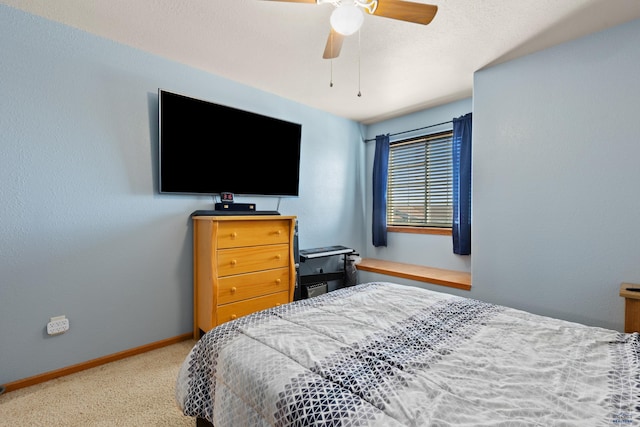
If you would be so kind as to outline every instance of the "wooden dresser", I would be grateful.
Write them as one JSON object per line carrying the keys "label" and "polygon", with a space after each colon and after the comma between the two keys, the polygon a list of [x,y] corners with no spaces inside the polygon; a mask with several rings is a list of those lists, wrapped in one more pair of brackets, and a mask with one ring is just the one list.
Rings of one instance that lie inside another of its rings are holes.
{"label": "wooden dresser", "polygon": [[293,244],[296,216],[264,215],[240,215],[236,216],[192,216],[194,233],[194,339],[199,339],[202,331],[206,332],[220,324],[251,313],[293,301],[295,282],[295,265],[293,251]]}

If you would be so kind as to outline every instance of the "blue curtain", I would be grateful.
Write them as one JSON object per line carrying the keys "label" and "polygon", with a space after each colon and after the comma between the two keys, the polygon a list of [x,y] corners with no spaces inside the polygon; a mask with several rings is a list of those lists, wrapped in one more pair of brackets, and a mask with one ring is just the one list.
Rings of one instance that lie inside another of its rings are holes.
{"label": "blue curtain", "polygon": [[461,255],[469,255],[471,252],[471,156],[472,112],[465,115],[454,119],[453,120],[453,222],[452,232],[453,238],[453,253]]}
{"label": "blue curtain", "polygon": [[386,215],[387,193],[388,160],[389,156],[389,134],[376,136],[376,143],[373,170],[373,202],[372,225],[372,242],[375,247],[387,246],[387,228]]}

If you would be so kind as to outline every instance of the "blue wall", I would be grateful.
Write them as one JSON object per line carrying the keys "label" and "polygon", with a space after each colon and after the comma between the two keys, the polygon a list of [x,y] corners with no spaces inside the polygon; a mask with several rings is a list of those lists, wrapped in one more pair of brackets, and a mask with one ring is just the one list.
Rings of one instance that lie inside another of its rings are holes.
{"label": "blue wall", "polygon": [[520,59],[477,72],[474,79],[473,254],[472,270],[474,293],[480,297],[538,313],[594,325],[623,330],[624,300],[618,295],[621,282],[640,282],[640,145],[640,19]]}
{"label": "blue wall", "polygon": [[[65,26],[0,5],[0,149],[0,282],[0,384],[10,382],[189,332],[192,328],[192,232],[189,216],[195,209],[212,209],[212,197],[161,195],[157,194],[157,90],[161,88],[298,123],[303,125],[300,198],[256,198],[237,200],[255,202],[258,208],[298,216],[300,223],[301,248],[341,244],[359,248],[364,240],[361,224],[364,213],[361,200],[363,148],[359,124]],[[45,329],[50,317],[64,314],[70,319],[70,330],[61,336],[49,337]]]}

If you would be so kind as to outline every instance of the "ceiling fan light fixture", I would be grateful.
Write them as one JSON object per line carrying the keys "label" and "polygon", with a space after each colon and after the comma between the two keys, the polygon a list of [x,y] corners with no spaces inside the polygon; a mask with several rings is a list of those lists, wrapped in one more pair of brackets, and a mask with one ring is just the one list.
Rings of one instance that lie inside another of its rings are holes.
{"label": "ceiling fan light fixture", "polygon": [[364,20],[364,16],[360,8],[353,4],[347,4],[336,8],[332,13],[330,19],[331,27],[337,32],[346,36],[353,34],[360,28]]}

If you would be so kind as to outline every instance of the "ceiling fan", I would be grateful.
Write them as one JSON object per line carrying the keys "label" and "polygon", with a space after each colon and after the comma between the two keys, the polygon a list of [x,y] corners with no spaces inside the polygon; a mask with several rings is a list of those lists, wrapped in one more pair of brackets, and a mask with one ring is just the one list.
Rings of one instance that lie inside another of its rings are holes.
{"label": "ceiling fan", "polygon": [[401,0],[271,0],[276,1],[297,3],[332,4],[335,8],[330,18],[331,28],[322,58],[331,59],[338,57],[345,36],[355,33],[360,27],[364,19],[363,10],[372,15],[425,25],[430,23],[438,10],[438,6]]}

